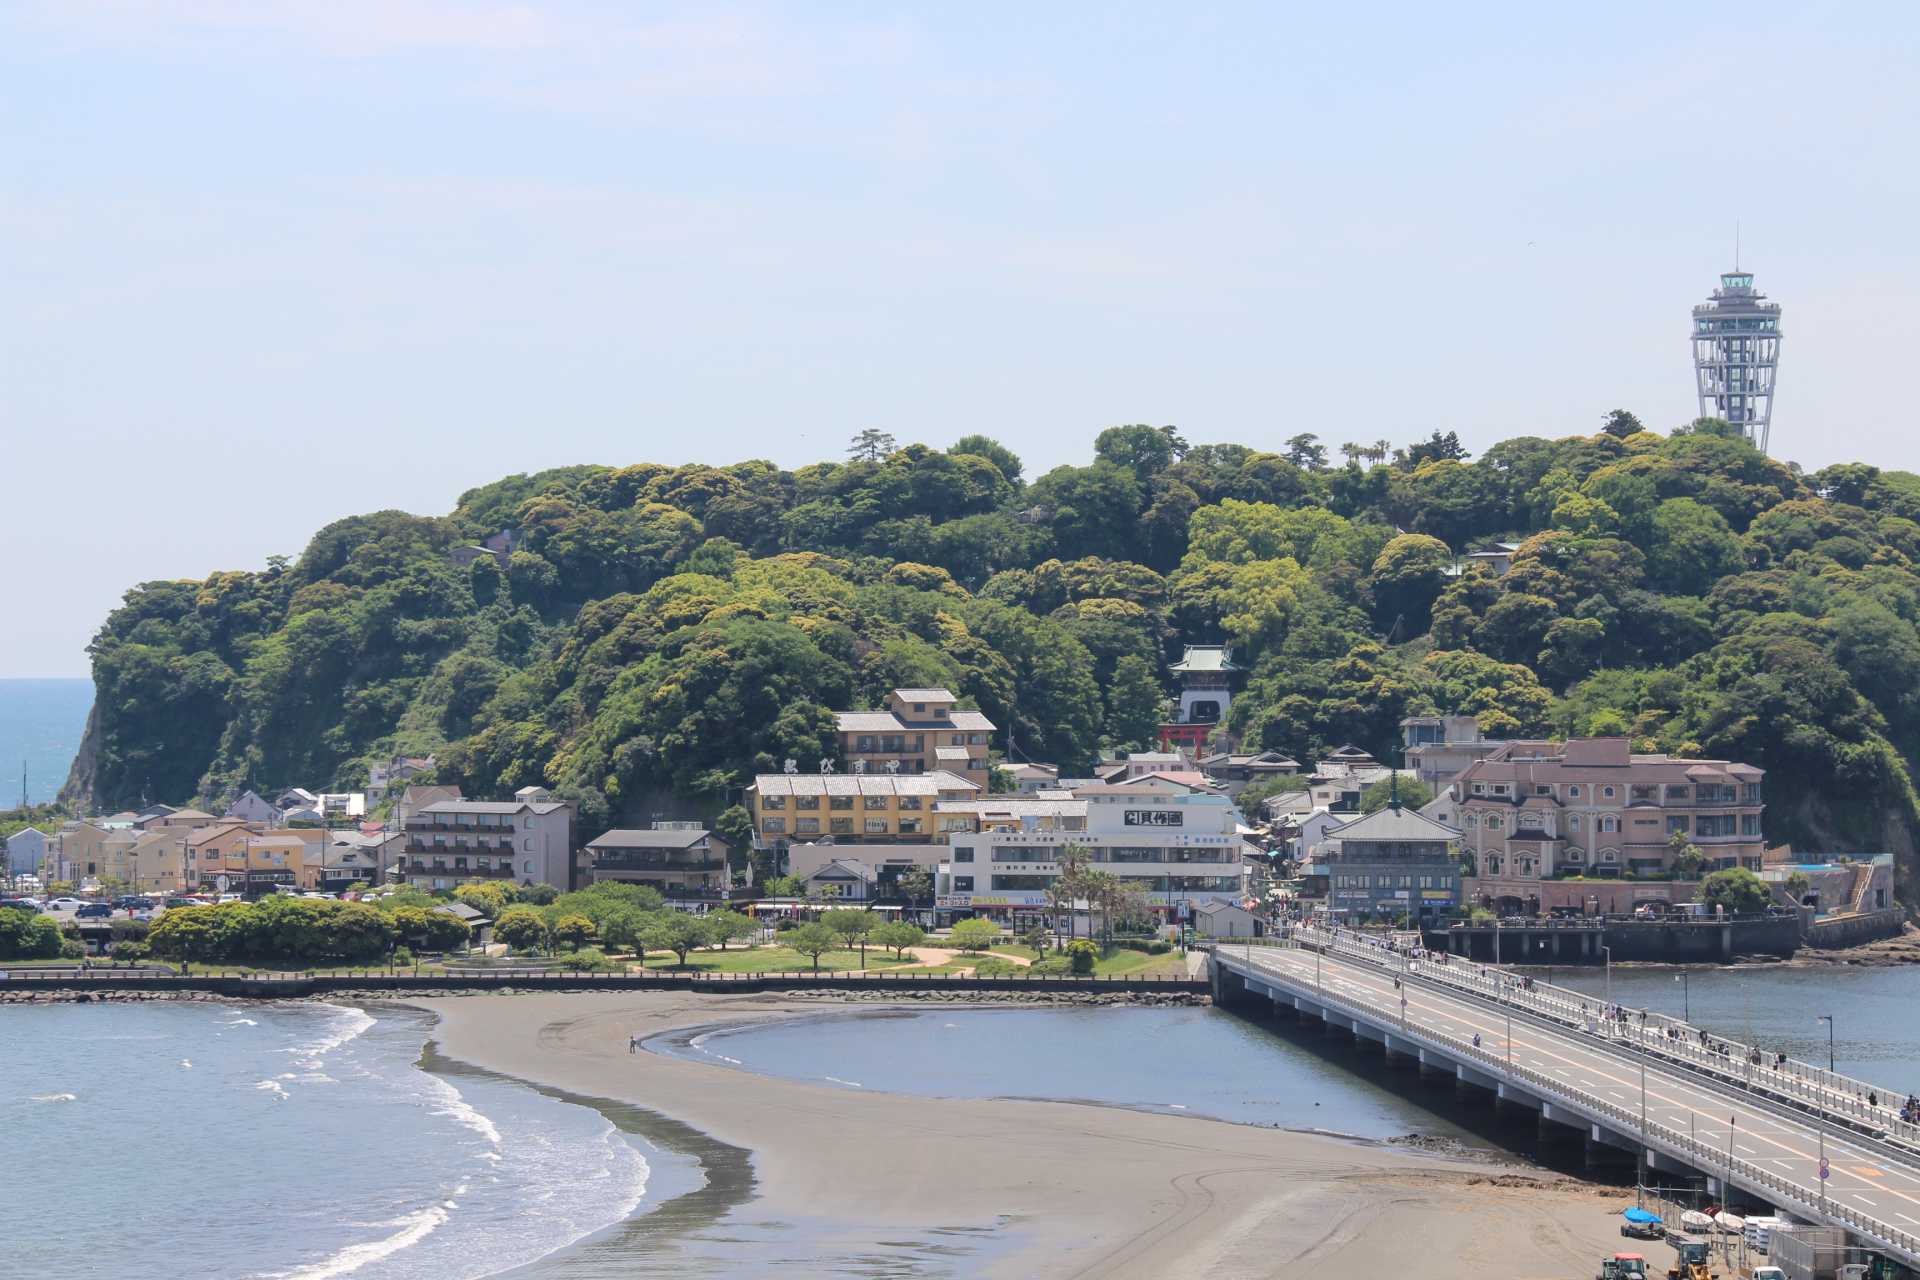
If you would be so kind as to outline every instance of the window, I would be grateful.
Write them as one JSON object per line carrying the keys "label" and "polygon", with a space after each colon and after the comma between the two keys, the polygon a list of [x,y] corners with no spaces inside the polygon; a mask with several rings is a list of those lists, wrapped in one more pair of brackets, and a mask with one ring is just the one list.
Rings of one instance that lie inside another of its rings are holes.
{"label": "window", "polygon": [[1730,836],[1736,834],[1736,819],[1734,815],[1700,815],[1695,822],[1695,835],[1709,837]]}
{"label": "window", "polygon": [[989,738],[986,733],[974,733],[969,736],[969,745],[987,745]]}
{"label": "window", "polygon": [[1470,813],[1465,815],[1463,820],[1465,828],[1470,829],[1477,829],[1479,823],[1477,814]]}
{"label": "window", "polygon": [[918,796],[903,796],[898,798],[898,808],[903,811],[919,811],[922,806],[922,799]]}
{"label": "window", "polygon": [[816,818],[800,818],[796,820],[795,831],[799,834],[817,834],[820,830],[820,820]]}
{"label": "window", "polygon": [[865,819],[865,830],[867,834],[885,834],[889,828],[886,818],[870,818]]}
{"label": "window", "polygon": [[1690,798],[1690,788],[1686,785],[1670,785],[1667,789],[1668,800],[1684,800]]}
{"label": "window", "polygon": [[1751,836],[1758,836],[1761,832],[1761,824],[1759,815],[1748,814],[1741,817],[1741,834]]}
{"label": "window", "polygon": [[1603,797],[1609,799],[1615,798],[1616,793],[1616,788],[1612,786],[1607,786],[1603,788]]}
{"label": "window", "polygon": [[1666,821],[1668,833],[1685,832],[1689,829],[1689,820],[1685,815],[1679,816],[1669,816]]}
{"label": "window", "polygon": [[1576,831],[1580,830],[1582,825],[1582,819],[1580,815],[1571,813],[1568,817],[1568,824],[1569,830]]}
{"label": "window", "polygon": [[1568,787],[1568,794],[1570,798],[1579,798],[1581,794],[1581,788],[1579,784],[1573,784]]}
{"label": "window", "polygon": [[970,876],[954,876],[952,882],[955,892],[972,892],[974,884],[974,877]]}
{"label": "window", "polygon": [[849,795],[834,795],[829,798],[829,807],[833,810],[847,811],[853,809],[853,797]]}
{"label": "window", "polygon": [[1535,796],[1551,796],[1553,793],[1553,789],[1550,785],[1540,784],[1536,784],[1534,791]]}
{"label": "window", "polygon": [[1486,818],[1486,826],[1488,830],[1498,831],[1503,829],[1503,819],[1498,815],[1488,815]]}
{"label": "window", "polygon": [[1472,793],[1476,795],[1481,795],[1485,794],[1485,788],[1482,783],[1476,782],[1472,784]]}
{"label": "window", "polygon": [[888,808],[887,797],[883,795],[869,795],[864,798],[864,808],[868,811],[883,811]]}
{"label": "window", "polygon": [[917,818],[902,818],[898,824],[898,831],[903,834],[917,834],[922,832],[922,820]]}
{"label": "window", "polygon": [[1619,828],[1619,820],[1614,817],[1601,817],[1598,821],[1598,829],[1602,832],[1617,832]]}
{"label": "window", "polygon": [[787,796],[782,795],[765,795],[760,798],[763,811],[776,811],[785,809]]}
{"label": "window", "polygon": [[786,830],[785,818],[765,818],[762,827],[763,832],[770,834],[784,834]]}
{"label": "window", "polygon": [[1603,862],[1611,864],[1617,861],[1617,850],[1608,849],[1603,851],[1601,857]]}
{"label": "window", "polygon": [[820,797],[816,795],[796,796],[796,808],[803,811],[820,809]]}
{"label": "window", "polygon": [[835,834],[851,834],[853,829],[853,820],[849,818],[830,818],[830,833]]}

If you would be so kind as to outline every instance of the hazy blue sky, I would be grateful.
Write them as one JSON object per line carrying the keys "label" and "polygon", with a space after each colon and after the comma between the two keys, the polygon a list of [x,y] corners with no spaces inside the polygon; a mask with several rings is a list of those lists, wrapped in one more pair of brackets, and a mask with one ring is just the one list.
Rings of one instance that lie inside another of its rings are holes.
{"label": "hazy blue sky", "polygon": [[1566,6],[460,3],[450,0],[0,0],[0,434],[7,549],[0,556],[0,675],[82,674],[86,639],[128,584],[294,555],[323,521],[385,506],[443,513],[463,488],[510,472],[584,461],[815,460],[869,425],[938,445],[976,429],[1003,437],[1038,471],[1085,457],[1099,428],[1130,420],[1178,424],[1190,439],[1271,445],[1302,429],[1337,442],[1456,428],[1474,449],[1511,434],[1587,432],[1618,404],[1663,427],[1693,416],[1686,313],[1729,264],[1736,218],[1760,286],[1786,307],[1775,452],[1811,467],[1845,457],[1920,468],[1909,408],[1885,384],[1913,366],[1919,12],[1911,4]]}

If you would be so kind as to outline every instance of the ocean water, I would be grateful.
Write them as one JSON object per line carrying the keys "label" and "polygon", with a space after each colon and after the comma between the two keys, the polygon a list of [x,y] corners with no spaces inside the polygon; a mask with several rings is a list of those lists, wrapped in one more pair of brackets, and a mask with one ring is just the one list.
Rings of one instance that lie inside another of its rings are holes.
{"label": "ocean water", "polygon": [[81,740],[94,693],[91,679],[0,679],[0,810],[19,804],[22,763],[26,766],[28,803],[51,802],[65,781]]}
{"label": "ocean water", "polygon": [[1477,1148],[1491,1144],[1449,1105],[1407,1085],[1407,1072],[1388,1073],[1379,1053],[1356,1053],[1346,1038],[1207,1008],[944,1008],[930,1010],[872,1010],[656,1037],[650,1048],[835,1088],[963,1098],[1020,1098],[1080,1101],[1272,1127],[1327,1131],[1378,1140],[1417,1134]]}
{"label": "ocean water", "polygon": [[8,1161],[0,1274],[83,1276],[191,1276],[215,1280],[475,1280],[532,1264],[625,1221],[646,1198],[651,1169],[640,1145],[597,1111],[482,1073],[431,1073],[416,1066],[432,1024],[424,1013],[297,1003],[245,1006],[191,1002],[0,1007],[0,1128]]}

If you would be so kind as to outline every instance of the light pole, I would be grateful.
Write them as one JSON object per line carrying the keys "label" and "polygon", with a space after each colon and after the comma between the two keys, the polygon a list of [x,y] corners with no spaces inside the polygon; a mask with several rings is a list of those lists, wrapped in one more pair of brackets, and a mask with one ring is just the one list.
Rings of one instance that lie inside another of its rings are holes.
{"label": "light pole", "polygon": [[1683,984],[1683,1022],[1690,1022],[1690,984],[1688,971],[1684,970],[1675,979]]}
{"label": "light pole", "polygon": [[1613,1004],[1611,996],[1611,960],[1610,947],[1603,944],[1600,948],[1603,955],[1603,960],[1605,967],[1605,998],[1609,1013]]}
{"label": "light pole", "polygon": [[1834,1073],[1835,1066],[1834,1049],[1834,1033],[1835,1019],[1833,1014],[1818,1015],[1817,1021],[1825,1022],[1829,1029],[1829,1072],[1830,1078]]}
{"label": "light pole", "polygon": [[1512,1068],[1512,1023],[1511,1004],[1509,1003],[1505,1006],[1506,1022],[1506,1065],[1510,1073]]}

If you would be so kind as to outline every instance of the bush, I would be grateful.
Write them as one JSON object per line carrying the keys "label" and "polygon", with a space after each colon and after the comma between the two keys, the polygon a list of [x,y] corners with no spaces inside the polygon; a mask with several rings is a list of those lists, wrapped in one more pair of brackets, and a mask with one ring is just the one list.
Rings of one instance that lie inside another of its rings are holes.
{"label": "bush", "polygon": [[402,946],[393,951],[392,962],[396,967],[412,967],[416,962],[416,956],[410,948]]}
{"label": "bush", "polygon": [[59,957],[63,959],[84,959],[87,954],[85,944],[75,939],[63,939],[60,945]]}
{"label": "bush", "polygon": [[0,960],[23,959],[52,959],[62,954],[62,936],[60,930],[48,916],[9,909],[0,911]]}
{"label": "bush", "polygon": [[1093,974],[1100,956],[1100,948],[1090,940],[1079,939],[1067,945],[1067,956],[1072,974],[1085,976]]}
{"label": "bush", "polygon": [[964,951],[977,951],[985,949],[1000,939],[1001,931],[997,925],[987,919],[969,918],[954,925],[950,933],[951,942],[957,948]]}
{"label": "bush", "polygon": [[974,977],[993,977],[1014,976],[1025,972],[1026,968],[1009,959],[990,956],[981,959],[974,964]]}
{"label": "bush", "polygon": [[112,944],[110,954],[115,961],[144,961],[150,956],[150,948],[146,943],[137,941],[120,941]]}
{"label": "bush", "polygon": [[1126,938],[1116,940],[1115,945],[1121,948],[1145,953],[1151,955],[1164,955],[1172,950],[1172,946],[1165,939],[1157,938]]}
{"label": "bush", "polygon": [[620,972],[625,970],[626,966],[623,962],[612,960],[601,949],[588,947],[579,950],[565,958],[565,966],[569,969],[591,972]]}
{"label": "bush", "polygon": [[1055,955],[1036,962],[1029,967],[1027,971],[1031,976],[1070,976],[1073,971],[1068,957],[1064,955]]}

